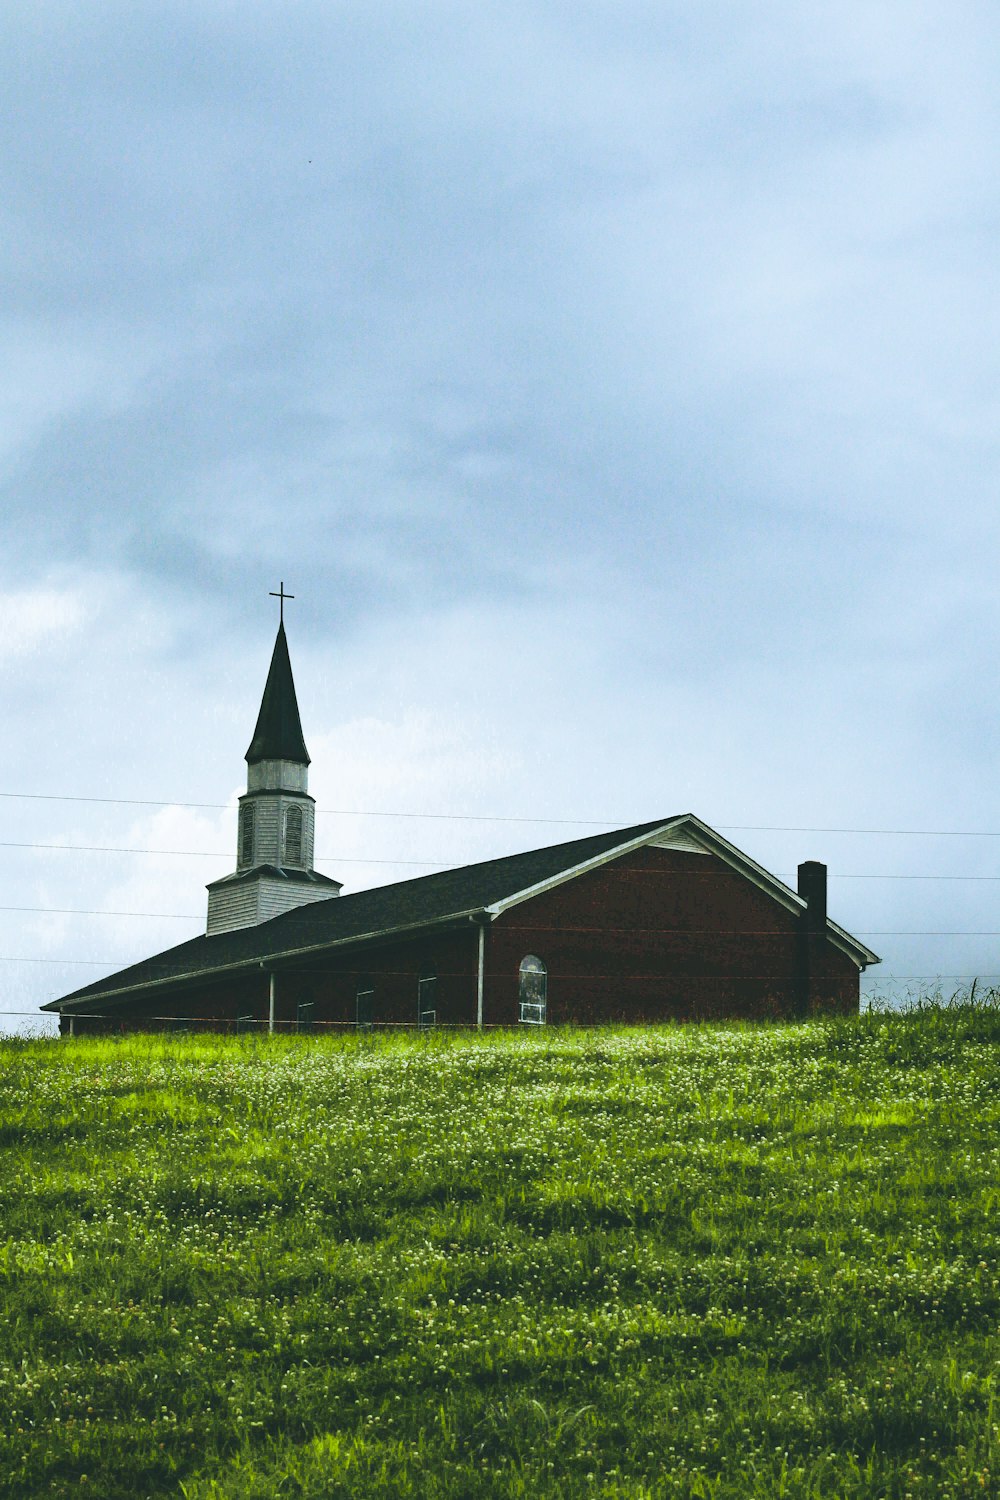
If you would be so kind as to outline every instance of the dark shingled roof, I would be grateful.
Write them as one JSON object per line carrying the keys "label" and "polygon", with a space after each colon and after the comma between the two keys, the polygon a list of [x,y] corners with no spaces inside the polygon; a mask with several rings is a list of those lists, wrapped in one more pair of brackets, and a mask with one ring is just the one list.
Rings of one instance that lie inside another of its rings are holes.
{"label": "dark shingled roof", "polygon": [[301,906],[259,925],[210,936],[202,935],[84,987],[41,1008],[49,1010],[174,978],[210,978],[215,971],[249,968],[302,948],[345,942],[375,934],[427,925],[478,911],[662,827],[669,819],[661,820],[588,837]]}
{"label": "dark shingled roof", "polygon": [[278,630],[254,736],[245,756],[246,762],[253,764],[263,760],[282,759],[308,765],[310,758],[304,742],[285,632],[282,622]]}

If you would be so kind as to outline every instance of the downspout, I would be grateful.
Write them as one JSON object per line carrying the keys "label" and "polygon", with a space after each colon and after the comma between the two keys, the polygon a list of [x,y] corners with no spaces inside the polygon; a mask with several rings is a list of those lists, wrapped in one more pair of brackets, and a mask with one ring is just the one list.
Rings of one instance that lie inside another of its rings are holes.
{"label": "downspout", "polygon": [[482,921],[479,925],[478,950],[477,999],[477,1029],[481,1031],[483,1027],[484,987],[484,960],[486,924]]}
{"label": "downspout", "polygon": [[477,998],[476,1026],[481,1032],[484,1024],[484,975],[485,941],[486,930],[489,920],[488,912],[483,911],[470,917],[478,926]]}

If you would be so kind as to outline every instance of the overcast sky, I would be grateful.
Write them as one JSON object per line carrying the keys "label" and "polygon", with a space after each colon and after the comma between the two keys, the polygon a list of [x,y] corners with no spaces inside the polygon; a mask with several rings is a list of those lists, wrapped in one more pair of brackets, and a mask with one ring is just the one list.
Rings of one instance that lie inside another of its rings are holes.
{"label": "overcast sky", "polygon": [[10,1028],[47,1000],[204,929],[205,883],[235,867],[235,807],[276,627],[278,580],[297,597],[285,613],[319,817],[318,867],[353,889],[690,809],[786,879],[805,857],[829,862],[831,914],[884,957],[863,987],[886,995],[1000,973],[1000,817],[994,677],[998,648],[1000,12],[984,0],[768,0],[586,0],[272,3],[62,4],[6,6],[0,25],[0,244],[5,292],[0,302],[0,681],[2,685],[0,1007]]}

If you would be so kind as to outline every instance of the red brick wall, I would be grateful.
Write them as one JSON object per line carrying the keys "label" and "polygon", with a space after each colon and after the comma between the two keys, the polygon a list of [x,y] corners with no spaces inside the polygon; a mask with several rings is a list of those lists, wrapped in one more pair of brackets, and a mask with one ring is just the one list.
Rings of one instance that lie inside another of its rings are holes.
{"label": "red brick wall", "polygon": [[[548,969],[548,1017],[550,1024],[795,1016],[798,1003],[797,918],[713,856],[645,848],[509,909],[486,930],[484,1019],[487,1025],[518,1024],[518,973],[521,959],[530,952],[542,959]],[[434,1007],[439,1025],[473,1025],[476,1021],[478,930],[472,922],[454,929],[342,955],[335,951],[276,972],[276,1019],[279,1030],[293,1029],[299,1002],[312,1002],[317,1025],[354,1025],[357,993],[362,978],[374,987],[374,1023],[416,1025],[420,974],[437,972]],[[265,1030],[268,1012],[268,976],[262,971],[246,978],[196,986],[120,1007],[121,1022],[77,1022],[77,1032],[163,1025],[156,1018],[173,1015],[192,1019],[195,1024],[230,1029],[237,1015],[253,1015]],[[856,965],[825,941],[811,941],[813,972],[809,1009],[855,1014],[859,1003],[859,972]]]}
{"label": "red brick wall", "polygon": [[356,1017],[356,994],[362,979],[374,989],[374,1022],[416,1025],[418,1009],[418,981],[424,973],[437,975],[432,1002],[439,1025],[474,1025],[476,1018],[478,933],[470,922],[457,930],[439,932],[338,957],[336,953],[315,958],[294,971],[282,971],[278,973],[276,1015],[293,1020],[298,998],[314,1001],[316,1021],[354,1024]]}
{"label": "red brick wall", "polygon": [[[168,1029],[168,1018],[193,1021],[193,1029],[230,1032],[237,1016],[250,1015],[266,1019],[268,1007],[268,982],[266,973],[259,971],[249,976],[208,984],[192,985],[178,991],[162,991],[131,999],[117,1005],[105,1003],[95,1018],[79,1015],[74,1018],[74,1034],[113,1034],[123,1031],[146,1030],[157,1031]],[[68,1017],[62,1017],[60,1031],[65,1034],[68,1030]]]}
{"label": "red brick wall", "polygon": [[[319,1026],[356,1024],[356,993],[362,980],[374,988],[374,1020],[378,1024],[416,1025],[418,1008],[418,980],[426,973],[437,974],[433,1003],[439,1025],[475,1025],[479,930],[470,922],[458,929],[339,956],[336,951],[303,961],[293,969],[276,969],[275,1004],[276,1030],[294,1030],[298,1004],[312,1002],[314,1022]],[[269,1010],[269,978],[263,970],[244,978],[195,985],[102,1008],[102,1020],[76,1017],[75,1034],[164,1028],[164,1017],[188,1019],[194,1029],[231,1031],[238,1016],[251,1016],[257,1024],[253,1030],[266,1030]]]}
{"label": "red brick wall", "polygon": [[[487,1022],[514,1025],[518,1016],[518,968],[523,955],[534,952],[547,966],[550,1024],[794,1015],[796,1010],[796,917],[714,857],[647,847],[511,908],[493,923],[487,937]],[[859,1006],[859,970],[849,959],[825,942],[809,1006],[853,1014]]]}

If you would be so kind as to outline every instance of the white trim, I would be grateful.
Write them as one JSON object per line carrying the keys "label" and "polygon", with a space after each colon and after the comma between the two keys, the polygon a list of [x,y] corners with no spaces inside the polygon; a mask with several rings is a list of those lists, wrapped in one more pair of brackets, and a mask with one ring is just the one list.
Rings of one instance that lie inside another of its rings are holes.
{"label": "white trim", "polygon": [[[806,900],[692,813],[676,817],[636,838],[627,841],[495,903],[486,909],[493,918],[526,901],[646,846],[663,846],[663,840],[683,831],[684,839],[705,846],[703,852],[713,854],[793,915],[798,915],[807,908]],[[862,969],[880,961],[877,955],[828,918],[827,937],[848,957]]]}
{"label": "white trim", "polygon": [[807,902],[776,876],[693,814],[684,816],[688,823],[694,826],[701,838],[709,846],[707,852],[715,854],[766,894],[771,895],[795,915],[807,909]]}
{"label": "white trim", "polygon": [[491,917],[496,917],[525,901],[611,862],[644,846],[676,826],[686,821],[686,816],[671,820],[667,823],[581,862],[497,902],[486,908]]}
{"label": "white trim", "polygon": [[827,922],[827,936],[834,944],[840,950],[857,962],[857,950],[862,950],[866,956],[859,964],[862,971],[868,967],[881,963],[881,958],[855,938],[845,929],[828,917]]}
{"label": "white trim", "polygon": [[[804,911],[807,907],[805,900],[783,882],[693,814],[687,814],[686,818],[710,846],[710,852],[715,853],[739,873],[743,874],[764,893],[772,896],[793,913]],[[880,957],[828,917],[826,925],[826,935],[838,949],[863,969],[880,962]]]}

